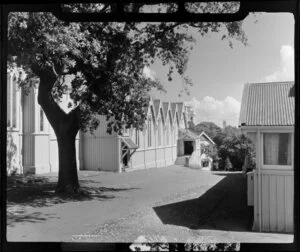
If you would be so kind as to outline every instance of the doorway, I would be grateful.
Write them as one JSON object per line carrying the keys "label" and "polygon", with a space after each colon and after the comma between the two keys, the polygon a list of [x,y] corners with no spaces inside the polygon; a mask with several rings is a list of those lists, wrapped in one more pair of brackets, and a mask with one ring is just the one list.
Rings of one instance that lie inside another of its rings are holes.
{"label": "doorway", "polygon": [[191,155],[193,153],[194,149],[193,145],[193,141],[184,141],[184,155]]}
{"label": "doorway", "polygon": [[122,152],[122,160],[123,168],[127,168],[128,167],[129,159],[129,151],[127,146],[125,145],[123,145]]}

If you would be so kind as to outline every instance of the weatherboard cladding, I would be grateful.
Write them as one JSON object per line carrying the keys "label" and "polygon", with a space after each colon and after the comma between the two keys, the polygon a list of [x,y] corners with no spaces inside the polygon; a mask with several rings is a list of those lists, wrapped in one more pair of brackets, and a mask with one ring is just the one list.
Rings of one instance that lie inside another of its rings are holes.
{"label": "weatherboard cladding", "polygon": [[274,82],[272,83],[258,83],[246,84],[244,87],[241,110],[240,115],[240,120],[239,124],[243,126],[290,126],[294,125],[294,111],[295,105],[294,96],[291,91],[294,85],[294,82]]}

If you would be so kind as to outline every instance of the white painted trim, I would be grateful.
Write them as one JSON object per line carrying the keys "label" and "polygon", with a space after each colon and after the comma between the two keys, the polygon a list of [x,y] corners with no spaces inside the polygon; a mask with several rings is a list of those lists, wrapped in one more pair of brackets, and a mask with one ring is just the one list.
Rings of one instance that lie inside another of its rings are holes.
{"label": "white painted trim", "polygon": [[267,131],[275,131],[273,132],[284,131],[289,130],[294,131],[294,126],[241,126],[241,130],[250,131],[262,130]]}
{"label": "white painted trim", "polygon": [[25,134],[28,135],[43,135],[47,136],[51,134],[50,133],[44,132],[33,132],[35,133]]}
{"label": "white painted trim", "polygon": [[20,129],[18,128],[7,127],[7,132],[20,132]]}
{"label": "white painted trim", "polygon": [[275,175],[288,176],[292,176],[294,175],[294,171],[292,170],[263,170],[262,169],[261,174],[266,175]]}
{"label": "white painted trim", "polygon": [[257,158],[256,161],[257,162],[256,165],[258,176],[258,205],[259,229],[260,233],[262,228],[262,226],[261,228],[262,222],[262,211],[261,192],[262,194],[261,185],[261,167],[260,167],[261,162],[260,158],[261,154],[261,136],[260,131],[258,128],[257,135],[257,153],[259,153],[256,158]]}
{"label": "white painted trim", "polygon": [[[293,169],[292,165],[268,165],[262,164],[262,170],[291,170]],[[262,158],[263,160],[263,157]]]}
{"label": "white painted trim", "polygon": [[198,137],[201,137],[203,134],[211,143],[215,144],[215,143],[204,131],[198,135],[200,136]]}

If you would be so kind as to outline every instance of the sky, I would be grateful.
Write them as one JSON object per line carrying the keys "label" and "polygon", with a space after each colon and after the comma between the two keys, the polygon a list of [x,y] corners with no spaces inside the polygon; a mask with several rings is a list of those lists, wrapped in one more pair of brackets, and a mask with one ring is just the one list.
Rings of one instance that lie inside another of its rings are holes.
{"label": "sky", "polygon": [[294,80],[294,18],[292,14],[284,13],[261,13],[255,16],[249,15],[243,22],[243,29],[247,35],[249,45],[245,46],[240,41],[234,41],[233,48],[229,48],[228,41],[220,39],[220,34],[213,34],[203,37],[199,34],[195,34],[196,43],[193,50],[190,55],[186,73],[193,80],[193,86],[189,88],[189,95],[184,93],[179,97],[180,91],[182,88],[182,80],[179,75],[174,76],[171,82],[167,80],[167,69],[158,62],[156,62],[149,68],[144,68],[144,74],[149,77],[154,78],[158,78],[164,86],[166,93],[161,93],[155,90],[151,92],[152,98],[158,98],[164,101],[182,101],[187,102],[193,106],[195,113],[195,124],[204,121],[212,121],[221,127],[224,120],[226,121],[227,125],[238,126],[238,121],[243,88],[244,83],[263,82],[288,81]]}

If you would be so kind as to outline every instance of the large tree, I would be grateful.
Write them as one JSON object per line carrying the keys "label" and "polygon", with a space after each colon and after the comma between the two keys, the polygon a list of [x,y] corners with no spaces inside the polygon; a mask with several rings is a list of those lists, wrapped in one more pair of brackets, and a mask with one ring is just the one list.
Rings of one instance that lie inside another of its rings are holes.
{"label": "large tree", "polygon": [[[57,192],[78,192],[80,187],[77,174],[75,144],[75,137],[79,130],[94,130],[100,124],[97,118],[98,114],[104,115],[109,122],[107,131],[122,134],[123,127],[130,127],[141,128],[145,119],[144,109],[148,101],[148,91],[153,88],[163,88],[158,81],[153,81],[143,75],[144,66],[150,66],[155,60],[159,60],[165,65],[169,66],[168,74],[171,80],[172,73],[176,71],[186,80],[185,71],[189,53],[192,49],[191,45],[195,42],[188,29],[195,29],[203,35],[212,32],[220,32],[220,39],[227,38],[230,45],[233,38],[245,44],[246,38],[240,22],[224,23],[117,23],[110,22],[94,23],[69,23],[58,20],[50,13],[17,13],[11,12],[9,16],[8,39],[8,67],[21,67],[26,73],[26,79],[18,83],[25,89],[33,85],[38,85],[38,102],[44,111],[58,139],[59,163],[59,177],[57,187]],[[91,11],[96,7],[98,12],[115,10],[114,4],[96,5],[76,4],[64,7],[77,11],[84,10]],[[59,105],[59,101],[63,94],[68,91],[74,102],[72,109],[69,113],[64,112]],[[126,7],[131,11],[137,11],[143,8],[143,4],[131,4]],[[216,11],[221,7],[209,2],[204,8]],[[227,10],[237,7],[233,4],[227,3],[223,9]],[[69,86],[65,80],[67,75],[73,75],[72,80]],[[194,3],[190,8],[199,8]],[[174,7],[168,6],[169,10]]]}
{"label": "large tree", "polygon": [[222,132],[222,129],[214,123],[213,122],[209,122],[205,121],[206,122],[201,122],[194,126],[194,130],[198,133],[201,134],[199,133],[205,132],[210,138],[214,139],[218,134]]}

